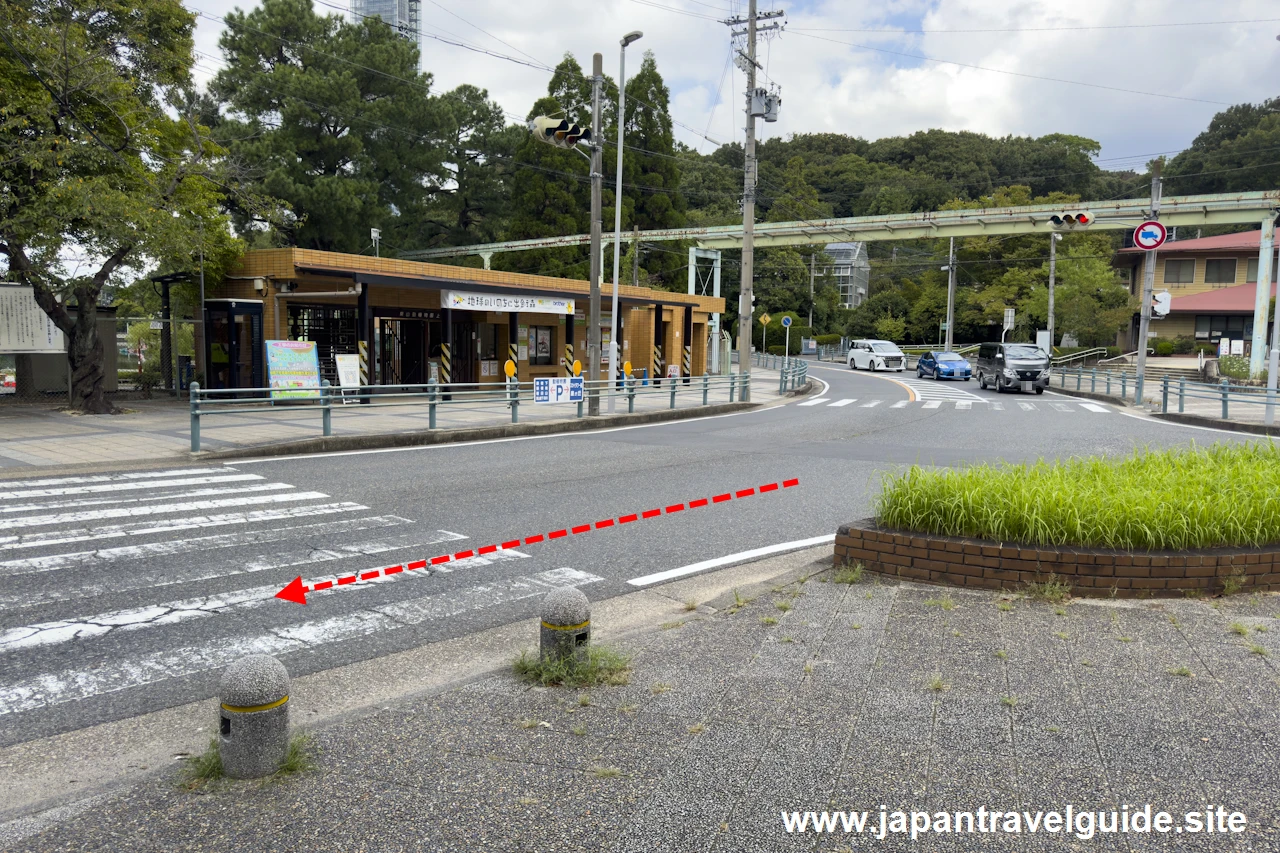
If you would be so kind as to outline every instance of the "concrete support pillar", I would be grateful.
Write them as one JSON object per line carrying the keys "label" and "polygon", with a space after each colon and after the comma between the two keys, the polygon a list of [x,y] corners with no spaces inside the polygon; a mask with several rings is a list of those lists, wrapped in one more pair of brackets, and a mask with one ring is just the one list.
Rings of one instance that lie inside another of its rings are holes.
{"label": "concrete support pillar", "polygon": [[1258,260],[1258,266],[1250,360],[1250,375],[1260,375],[1266,366],[1267,325],[1269,313],[1271,270],[1273,258],[1275,234],[1275,217],[1269,214],[1263,221]]}

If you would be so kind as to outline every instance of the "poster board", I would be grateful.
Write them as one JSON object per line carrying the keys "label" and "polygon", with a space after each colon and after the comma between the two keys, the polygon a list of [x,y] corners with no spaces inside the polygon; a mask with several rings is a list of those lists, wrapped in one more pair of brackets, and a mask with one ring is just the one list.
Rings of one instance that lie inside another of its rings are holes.
{"label": "poster board", "polygon": [[16,284],[0,283],[0,353],[11,354],[66,354],[66,342],[63,334],[39,306],[34,297],[32,287]]}
{"label": "poster board", "polygon": [[273,400],[317,399],[319,395],[320,376],[316,343],[311,341],[289,341],[267,340],[266,346],[268,385],[272,390],[271,395]]}
{"label": "poster board", "polygon": [[671,364],[667,366],[667,370],[666,374],[667,378],[680,378],[681,374],[681,369],[680,365]]}
{"label": "poster board", "polygon": [[339,383],[340,393],[345,404],[348,400],[347,395],[349,391],[354,395],[358,395],[360,383],[359,370],[359,356],[355,354],[335,354],[335,360]]}

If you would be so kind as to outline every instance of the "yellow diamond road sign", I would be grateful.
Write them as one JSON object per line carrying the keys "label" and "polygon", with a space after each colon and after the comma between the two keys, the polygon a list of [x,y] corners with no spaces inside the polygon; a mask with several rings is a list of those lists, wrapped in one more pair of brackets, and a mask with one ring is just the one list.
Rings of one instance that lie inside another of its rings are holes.
{"label": "yellow diamond road sign", "polygon": [[770,324],[771,318],[769,314],[766,313],[761,316],[759,321],[761,324],[766,326]]}

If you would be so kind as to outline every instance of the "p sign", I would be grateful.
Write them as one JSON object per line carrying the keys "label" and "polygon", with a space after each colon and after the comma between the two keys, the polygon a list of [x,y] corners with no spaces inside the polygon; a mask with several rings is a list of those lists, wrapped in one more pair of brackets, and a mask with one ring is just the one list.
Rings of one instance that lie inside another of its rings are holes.
{"label": "p sign", "polygon": [[1148,221],[1143,223],[1135,230],[1133,240],[1136,247],[1149,251],[1159,248],[1165,241],[1167,237],[1167,230],[1162,224],[1156,221]]}
{"label": "p sign", "polygon": [[552,403],[574,403],[583,401],[583,379],[579,377],[550,377],[546,378],[536,378],[534,382],[534,400],[535,404]]}

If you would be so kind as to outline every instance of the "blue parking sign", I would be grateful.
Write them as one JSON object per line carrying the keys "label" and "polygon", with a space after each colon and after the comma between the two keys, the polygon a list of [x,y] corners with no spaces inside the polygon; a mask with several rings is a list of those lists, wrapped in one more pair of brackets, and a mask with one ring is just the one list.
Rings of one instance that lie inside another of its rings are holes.
{"label": "blue parking sign", "polygon": [[582,377],[574,377],[570,379],[569,402],[582,402],[584,398],[583,394],[584,385]]}

